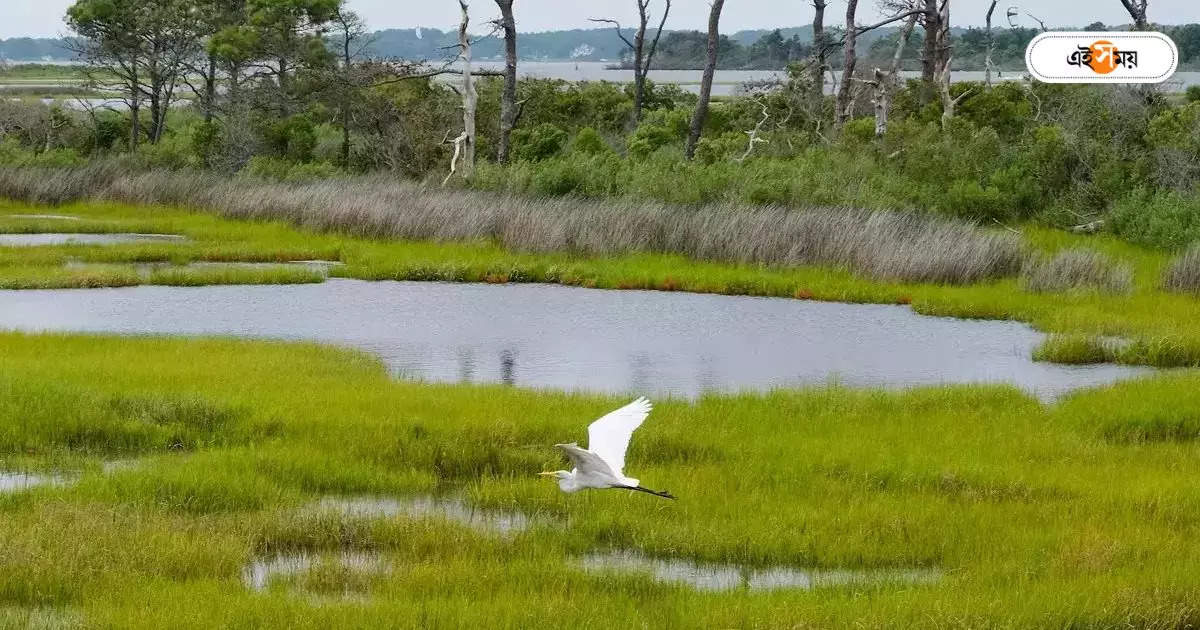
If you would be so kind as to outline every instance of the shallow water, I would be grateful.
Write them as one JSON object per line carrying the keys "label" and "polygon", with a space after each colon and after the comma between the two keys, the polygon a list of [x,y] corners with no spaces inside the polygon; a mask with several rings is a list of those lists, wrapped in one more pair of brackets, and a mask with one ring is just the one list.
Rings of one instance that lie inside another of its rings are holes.
{"label": "shallow water", "polygon": [[[310,260],[297,260],[282,262],[220,262],[198,261],[181,264],[177,264],[169,262],[135,263],[128,265],[140,275],[147,276],[157,271],[196,269],[258,269],[262,270],[279,269],[304,269],[328,276],[332,268],[343,265],[340,261]],[[88,269],[96,264],[75,259],[66,261],[65,267],[69,269]]]}
{"label": "shallow water", "polygon": [[334,554],[314,554],[303,552],[280,554],[253,559],[243,570],[242,575],[243,582],[248,588],[258,591],[265,590],[273,578],[305,574],[321,562],[335,562],[356,572],[367,574],[382,574],[390,571],[390,564],[378,553],[366,551],[341,551]]}
{"label": "shallow water", "polygon": [[86,233],[31,233],[29,234],[0,234],[0,247],[38,246],[75,244],[82,245],[102,245],[138,242],[178,242],[186,239],[181,235],[158,234],[109,233],[90,234]]}
{"label": "shallow water", "polygon": [[578,563],[585,571],[605,573],[636,573],[649,574],[659,582],[684,584],[698,590],[709,591],[725,591],[743,588],[758,591],[785,589],[806,589],[854,585],[889,584],[927,584],[940,580],[943,574],[937,569],[920,568],[904,569],[838,569],[826,570],[779,567],[767,569],[753,569],[736,565],[720,564],[700,564],[685,560],[650,558],[634,552],[620,551],[616,552],[590,554],[578,559]]}
{"label": "shallow water", "polygon": [[56,474],[47,474],[7,471],[0,471],[0,493],[13,493],[25,491],[33,488],[43,486],[62,485],[67,483],[67,477]]}
{"label": "shallow water", "polygon": [[315,507],[320,510],[335,511],[352,518],[386,518],[400,516],[415,518],[439,518],[467,525],[476,529],[506,533],[522,531],[530,526],[529,518],[521,513],[479,509],[457,498],[428,496],[406,497],[357,496],[351,497],[329,496],[322,499]]}
{"label": "shallow water", "polygon": [[[518,65],[518,75],[522,77],[557,79],[572,81],[606,81],[624,83],[633,82],[633,70],[610,69],[613,61],[540,61],[521,60]],[[749,82],[784,81],[788,78],[786,70],[722,70],[715,70],[712,89],[713,95],[728,95],[741,93],[743,84]],[[674,84],[689,92],[698,93],[702,70],[651,70],[648,77],[657,84]],[[1166,91],[1180,92],[1190,85],[1200,83],[1200,72],[1177,72],[1159,88]],[[985,71],[954,71],[951,76],[951,82],[971,81],[983,82]],[[1025,70],[1003,70],[994,76],[994,80],[1024,80]],[[505,62],[492,60],[475,60],[474,65],[480,69],[503,71]],[[836,80],[840,81],[841,71],[833,71],[824,86],[825,92],[831,95],[836,89]],[[900,71],[901,80],[920,78],[921,71]],[[449,82],[457,80],[456,74],[437,77],[438,81]]]}
{"label": "shallow water", "polygon": [[67,215],[45,214],[11,214],[7,215],[0,215],[6,218],[17,219],[30,219],[53,220],[60,220],[77,221],[81,220],[79,217]]}
{"label": "shallow water", "polygon": [[1145,373],[1146,369],[1118,365],[1070,366],[1032,362],[1031,352],[1044,336],[1021,323],[919,316],[906,306],[829,303],[789,299],[705,295],[671,292],[595,290],[548,285],[501,285],[363,281],[335,278],[321,284],[295,285],[180,287],[143,286],[107,289],[0,291],[0,329],[213,335],[312,340],[362,349],[376,354],[399,376],[438,382],[503,383],[531,387],[693,397],[704,391],[762,390],[835,381],[845,385],[898,387],[952,383],[1013,383],[1047,400],[1078,387],[1103,384]]}

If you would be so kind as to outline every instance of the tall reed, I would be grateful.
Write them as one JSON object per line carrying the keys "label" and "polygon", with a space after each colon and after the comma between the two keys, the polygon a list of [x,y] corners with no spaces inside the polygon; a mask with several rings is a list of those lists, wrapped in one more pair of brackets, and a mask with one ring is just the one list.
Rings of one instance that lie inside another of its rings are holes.
{"label": "tall reed", "polygon": [[299,226],[375,238],[451,241],[492,239],[514,250],[598,255],[643,252],[678,254],[701,260],[774,266],[821,265],[845,267],[876,278],[915,282],[966,283],[1017,273],[1024,253],[1018,236],[981,228],[973,224],[922,214],[842,208],[790,208],[725,204],[690,207],[627,199],[528,198],[472,191],[435,189],[377,175],[299,183],[281,183],[207,173],[160,171],[133,172],[115,163],[97,163],[74,169],[13,168],[0,170],[0,196],[31,202],[56,204],[85,199],[183,206],[216,212],[231,218],[285,220]]}

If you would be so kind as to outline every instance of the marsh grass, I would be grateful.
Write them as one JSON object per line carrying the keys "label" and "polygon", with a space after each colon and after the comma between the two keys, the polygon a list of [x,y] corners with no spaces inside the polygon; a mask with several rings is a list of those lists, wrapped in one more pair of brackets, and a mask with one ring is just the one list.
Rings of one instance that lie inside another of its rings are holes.
{"label": "marsh grass", "polygon": [[1181,254],[1172,259],[1163,276],[1163,286],[1165,290],[1196,295],[1200,295],[1200,244],[1196,244]]}
{"label": "marsh grass", "polygon": [[[78,223],[100,231],[177,233],[188,237],[181,243],[125,243],[102,246],[72,245],[0,249],[0,287],[25,289],[124,286],[147,283],[156,270],[161,281],[188,286],[203,284],[318,281],[317,274],[356,279],[507,283],[541,282],[602,289],[636,289],[779,297],[861,303],[904,304],[925,315],[1020,320],[1050,333],[1125,338],[1134,342],[1120,354],[1120,361],[1160,366],[1200,365],[1200,302],[1190,295],[1162,292],[1161,279],[1168,257],[1105,237],[1082,237],[1026,226],[1023,235],[1034,251],[1049,254],[1086,245],[1133,270],[1133,294],[1116,295],[1094,291],[1031,294],[1013,277],[963,286],[878,280],[842,268],[812,265],[784,268],[700,261],[680,255],[646,254],[588,256],[558,252],[519,252],[485,241],[447,243],[372,239],[300,229],[283,221],[230,219],[172,208],[89,202],[63,207],[54,211],[79,217]],[[13,215],[46,213],[46,208],[0,202],[0,230],[28,219],[8,219]],[[251,266],[238,263],[277,263],[320,259],[344,262],[324,268]],[[1038,358],[1052,360],[1053,354],[1043,352]]]}
{"label": "marsh grass", "polygon": [[154,269],[148,274],[147,283],[155,285],[184,286],[226,285],[287,284],[319,283],[324,281],[326,275],[319,270],[303,267],[276,266],[260,268],[232,266],[226,267],[189,267],[183,266]]}
{"label": "marsh grass", "polygon": [[[0,463],[65,467],[71,458],[93,462],[74,484],[0,497],[0,597],[9,621],[35,611],[71,610],[87,627],[538,627],[595,624],[625,627],[1173,626],[1196,618],[1200,462],[1193,456],[1200,416],[1200,375],[1187,371],[1073,395],[1046,407],[1010,387],[931,387],[896,393],[829,386],[761,395],[708,395],[696,402],[660,401],[629,453],[630,470],[680,496],[675,503],[615,491],[565,495],[533,473],[563,464],[555,441],[583,439],[587,421],[623,400],[578,394],[394,382],[378,362],[354,352],[310,345],[217,339],[0,334]],[[571,558],[632,550],[650,558],[819,571],[929,568],[943,577],[913,586],[896,582],[812,590],[698,592],[648,575],[583,572]],[[475,507],[522,512],[532,527],[503,535],[435,515],[374,517],[307,509],[325,495],[461,493]],[[243,583],[246,566],[275,554],[305,553],[320,560],[259,593]],[[125,450],[129,436],[193,435],[190,449],[171,449],[169,440],[137,438],[138,465],[107,474],[92,460]],[[378,554],[391,570],[356,572],[333,560],[346,554]],[[73,438],[90,425],[98,428],[88,442]]]}
{"label": "marsh grass", "polygon": [[376,177],[282,184],[202,173],[156,172],[131,173],[114,164],[100,164],[54,171],[14,168],[0,170],[0,195],[28,202],[58,204],[87,199],[143,204],[164,204],[205,210],[240,219],[275,219],[308,228],[370,238],[451,242],[487,239],[515,251],[568,253],[597,256],[637,253],[676,254],[699,260],[787,267],[805,265],[840,266],[880,279],[919,282],[969,283],[1016,273],[1024,253],[1018,236],[930,215],[837,208],[793,209],[729,205],[689,207],[619,199],[598,201],[564,198],[529,198],[464,191],[448,191]]}
{"label": "marsh grass", "polygon": [[1040,293],[1057,293],[1073,291],[1098,291],[1111,294],[1129,294],[1133,288],[1133,270],[1129,265],[1113,259],[1101,252],[1091,249],[1079,247],[1062,250],[1049,257],[1031,259],[1025,266],[1021,277],[1027,290]]}

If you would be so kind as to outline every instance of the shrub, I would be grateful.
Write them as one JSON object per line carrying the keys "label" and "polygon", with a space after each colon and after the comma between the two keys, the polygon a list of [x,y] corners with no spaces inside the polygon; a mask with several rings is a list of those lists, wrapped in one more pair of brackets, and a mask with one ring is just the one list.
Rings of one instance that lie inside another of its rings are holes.
{"label": "shrub", "polygon": [[853,119],[847,122],[842,129],[842,139],[853,143],[864,144],[873,140],[875,136],[875,118],[865,117]]}
{"label": "shrub", "polygon": [[512,134],[512,140],[514,153],[518,159],[530,161],[539,161],[558,155],[566,145],[568,137],[566,131],[552,124],[544,123],[532,128],[523,128],[515,130]]}
{"label": "shrub", "polygon": [[1040,293],[1096,290],[1108,293],[1120,294],[1129,293],[1132,289],[1132,269],[1128,264],[1120,263],[1097,251],[1085,248],[1071,248],[1060,251],[1052,257],[1032,261],[1026,265],[1023,275],[1024,284],[1027,290]]}
{"label": "shrub", "polygon": [[1185,91],[1185,100],[1190,103],[1200,101],[1200,85],[1190,85]]}
{"label": "shrub", "polygon": [[263,135],[267,145],[276,157],[286,158],[299,162],[304,162],[312,159],[314,150],[317,144],[317,137],[316,130],[312,122],[305,116],[299,114],[270,122],[264,130]]}
{"label": "shrub", "polygon": [[1136,192],[1120,199],[1114,206],[1109,216],[1110,229],[1124,239],[1147,246],[1176,250],[1182,249],[1191,243],[1200,240],[1200,198],[1193,194],[1173,192],[1148,195],[1143,192]]}
{"label": "shrub", "polygon": [[571,152],[589,155],[595,155],[607,153],[611,153],[612,149],[607,145],[594,128],[590,127],[584,127],[577,134],[571,145]]}
{"label": "shrub", "polygon": [[335,166],[325,162],[303,163],[297,163],[286,160],[264,156],[256,156],[250,160],[240,174],[251,177],[288,182],[296,182],[316,180],[338,176],[342,172]]}
{"label": "shrub", "polygon": [[953,215],[966,218],[1003,220],[1008,216],[1005,200],[999,189],[993,186],[983,187],[976,181],[959,180],[951,183],[946,192],[944,207]]}
{"label": "shrub", "polygon": [[1166,290],[1184,293],[1200,294],[1200,243],[1192,245],[1186,252],[1174,258],[1164,273],[1163,286]]}

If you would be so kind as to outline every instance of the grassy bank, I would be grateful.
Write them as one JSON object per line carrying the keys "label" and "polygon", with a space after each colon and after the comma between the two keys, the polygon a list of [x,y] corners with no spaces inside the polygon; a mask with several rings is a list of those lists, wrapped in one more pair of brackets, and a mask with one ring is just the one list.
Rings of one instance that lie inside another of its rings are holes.
{"label": "grassy bank", "polygon": [[[89,627],[206,627],[265,624],[293,627],[536,627],[555,626],[796,627],[1099,626],[1178,627],[1198,622],[1200,498],[1196,488],[1200,377],[1190,372],[1079,394],[1051,408],[1005,387],[951,387],[896,393],[829,388],[659,404],[633,445],[628,464],[646,483],[673,490],[679,502],[613,492],[566,496],[533,473],[563,465],[552,443],[583,438],[586,423],[621,399],[472,386],[434,386],[392,381],[377,362],[353,352],[284,343],[2,334],[0,349],[0,469],[71,473],[73,481],[0,496],[0,620],[47,619]],[[803,590],[699,592],[637,574],[584,573],[570,559],[604,550],[635,550],[657,558],[838,571],[924,567],[942,576],[929,585],[871,584]],[[478,508],[524,513],[532,528],[504,535],[433,517],[394,515],[377,519],[309,509],[323,496],[459,495]],[[301,550],[327,560],[256,592],[243,585],[242,570],[254,557]],[[360,573],[332,561],[343,551],[378,553],[387,570]]]}
{"label": "grassy bank", "polygon": [[[518,251],[489,238],[457,239],[450,233],[437,235],[444,242],[400,240],[354,234],[351,221],[323,225],[314,220],[299,228],[280,220],[255,219],[237,220],[158,206],[132,206],[109,203],[79,203],[50,208],[11,203],[0,206],[0,233],[49,232],[160,233],[185,235],[184,242],[0,248],[0,288],[55,288],[113,286],[155,283],[178,285],[321,281],[320,275],[308,268],[241,269],[187,266],[194,262],[277,262],[320,259],[345,263],[330,268],[331,275],[372,280],[426,280],[464,282],[545,282],[598,288],[669,290],[854,302],[911,304],[916,311],[927,315],[1023,320],[1044,331],[1072,336],[1053,340],[1038,354],[1041,359],[1081,363],[1096,358],[1160,366],[1200,365],[1200,301],[1193,294],[1166,292],[1160,287],[1172,257],[1102,236],[1082,236],[1031,227],[1024,228],[1018,245],[1053,263],[1053,253],[1085,247],[1118,267],[1127,285],[1120,294],[1086,287],[1055,292],[1033,291],[1019,275],[961,285],[895,281],[870,277],[843,264],[788,267],[705,261],[679,254],[645,253],[592,254],[566,251]],[[134,264],[175,263],[152,273],[139,272]],[[48,213],[73,216],[80,220],[12,217]],[[1135,343],[1110,346],[1108,337],[1120,337]],[[878,260],[887,260],[895,252],[875,252]],[[912,261],[919,261],[919,251],[907,250]],[[360,225],[377,225],[359,216]],[[1097,353],[1098,346],[1116,349]]]}

